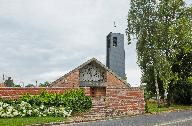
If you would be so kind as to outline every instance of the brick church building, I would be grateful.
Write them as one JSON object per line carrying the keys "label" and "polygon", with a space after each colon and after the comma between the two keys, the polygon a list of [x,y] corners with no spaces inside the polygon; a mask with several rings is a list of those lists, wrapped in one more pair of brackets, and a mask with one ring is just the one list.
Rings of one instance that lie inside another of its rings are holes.
{"label": "brick church building", "polygon": [[106,66],[96,59],[94,57],[71,71],[58,79],[51,84],[51,87],[62,87],[77,88],[81,87],[86,89],[86,93],[91,96],[92,96],[93,100],[93,107],[91,112],[97,114],[100,116],[126,115],[139,114],[144,113],[145,104],[144,99],[144,91],[138,87],[131,87],[125,80],[125,59],[124,42],[124,38],[123,34],[117,33],[110,33],[107,37],[107,49]]}

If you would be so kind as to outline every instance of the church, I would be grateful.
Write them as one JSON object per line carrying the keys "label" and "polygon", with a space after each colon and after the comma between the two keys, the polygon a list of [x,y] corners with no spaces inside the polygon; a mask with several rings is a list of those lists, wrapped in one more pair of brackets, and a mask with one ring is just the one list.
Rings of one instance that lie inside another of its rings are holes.
{"label": "church", "polygon": [[126,115],[129,114],[129,115],[138,114],[144,113],[144,108],[145,104],[144,99],[144,91],[138,87],[131,87],[131,85],[126,82],[125,67],[125,60],[124,39],[124,35],[120,33],[114,33],[110,32],[106,38],[106,54],[107,52],[106,61],[106,65],[102,64],[101,62],[94,58],[89,60],[72,70],[68,73],[56,80],[56,81],[52,82],[51,87],[60,87],[77,88],[82,87],[80,88],[85,88],[88,92],[87,94],[93,98],[93,104],[92,113],[99,114],[98,116]]}
{"label": "church", "polygon": [[106,66],[96,59],[94,57],[71,71],[58,79],[51,84],[52,87],[86,87],[99,88],[104,87],[102,88],[109,87],[120,87],[128,88],[132,87],[126,82],[125,77],[126,79],[125,70],[125,60],[124,39],[124,35],[119,33],[113,33],[111,32],[107,35],[106,40],[106,55],[107,53],[106,60]]}

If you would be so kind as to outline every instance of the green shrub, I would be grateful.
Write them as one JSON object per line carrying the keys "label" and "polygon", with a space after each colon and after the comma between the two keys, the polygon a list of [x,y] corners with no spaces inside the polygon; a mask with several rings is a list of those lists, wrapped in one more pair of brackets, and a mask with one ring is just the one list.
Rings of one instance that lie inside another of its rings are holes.
{"label": "green shrub", "polygon": [[175,85],[171,85],[169,88],[170,91],[169,92],[168,96],[169,100],[170,100],[176,104],[188,105],[192,105],[192,83],[184,81],[180,81],[180,79]]}
{"label": "green shrub", "polygon": [[26,116],[70,116],[70,114],[79,113],[84,112],[88,110],[92,107],[92,100],[90,96],[86,96],[83,89],[74,89],[64,92],[63,94],[49,93],[44,91],[39,95],[37,95],[33,96],[28,94],[24,95],[17,100],[5,99],[0,98],[0,117],[7,117]]}
{"label": "green shrub", "polygon": [[60,100],[60,104],[64,104],[63,105],[71,108],[73,113],[80,112],[85,112],[85,111],[90,109],[92,106],[92,101],[91,97],[85,95],[83,90],[81,89],[79,90],[67,91],[67,92],[63,94]]}
{"label": "green shrub", "polygon": [[83,112],[87,111],[88,110],[92,107],[92,101],[91,97],[85,95],[83,89],[75,89],[67,91],[62,94],[50,93],[46,92],[42,92],[40,95],[32,96],[28,94],[21,97],[20,96],[19,102],[24,101],[32,105],[33,106],[40,106],[42,104],[48,107],[52,106],[56,106],[56,107],[60,106],[69,107],[72,111],[72,113]]}

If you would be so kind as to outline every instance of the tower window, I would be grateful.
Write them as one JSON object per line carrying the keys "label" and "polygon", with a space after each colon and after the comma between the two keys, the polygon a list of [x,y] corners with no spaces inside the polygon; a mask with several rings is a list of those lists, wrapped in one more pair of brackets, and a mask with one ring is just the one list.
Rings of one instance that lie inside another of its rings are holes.
{"label": "tower window", "polygon": [[117,47],[117,37],[113,37],[113,46],[116,47]]}

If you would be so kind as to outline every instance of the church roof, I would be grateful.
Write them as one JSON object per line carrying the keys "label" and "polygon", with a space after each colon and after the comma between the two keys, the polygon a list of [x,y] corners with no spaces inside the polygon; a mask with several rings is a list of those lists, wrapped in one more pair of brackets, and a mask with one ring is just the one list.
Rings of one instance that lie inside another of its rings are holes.
{"label": "church roof", "polygon": [[53,84],[50,85],[53,85],[57,82],[62,80],[75,71],[80,69],[92,62],[94,62],[104,69],[105,70],[111,73],[112,74],[121,81],[128,86],[131,87],[129,83],[128,83],[120,77],[110,69],[107,67],[105,65],[95,58],[91,58],[91,59],[82,64],[69,72],[55,81],[51,83]]}

